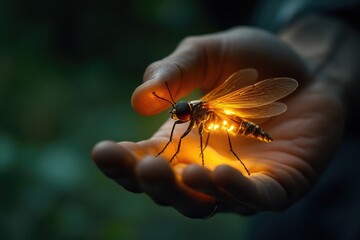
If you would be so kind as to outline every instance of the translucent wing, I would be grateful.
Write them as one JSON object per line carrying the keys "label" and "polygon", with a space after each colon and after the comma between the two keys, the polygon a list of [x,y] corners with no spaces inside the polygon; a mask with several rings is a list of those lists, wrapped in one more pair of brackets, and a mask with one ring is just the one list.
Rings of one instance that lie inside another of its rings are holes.
{"label": "translucent wing", "polygon": [[286,96],[292,92],[297,88],[298,84],[296,80],[289,78],[271,78],[259,82],[255,84],[251,85],[238,89],[236,89],[220,97],[215,99],[211,99],[208,103],[210,108],[225,109],[231,109],[254,108],[270,104]]}
{"label": "translucent wing", "polygon": [[217,87],[201,98],[202,101],[207,101],[209,102],[218,99],[231,93],[234,91],[250,85],[254,83],[257,79],[258,74],[256,70],[254,69],[243,69],[238,71],[233,74],[223,83],[219,86]]}
{"label": "translucent wing", "polygon": [[223,112],[227,115],[235,115],[248,120],[250,119],[267,118],[279,115],[285,112],[287,108],[287,105],[283,103],[279,102],[274,102],[263,106],[251,108],[241,108],[225,109],[227,110],[222,109],[218,109],[217,113],[218,112]]}

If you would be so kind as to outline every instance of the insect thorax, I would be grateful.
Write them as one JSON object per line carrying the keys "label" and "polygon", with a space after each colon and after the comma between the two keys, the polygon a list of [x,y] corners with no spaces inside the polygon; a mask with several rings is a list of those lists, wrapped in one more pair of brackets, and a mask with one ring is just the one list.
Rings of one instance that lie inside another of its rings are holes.
{"label": "insect thorax", "polygon": [[199,100],[193,100],[195,101],[190,101],[189,103],[192,107],[193,112],[192,113],[192,117],[195,121],[196,125],[198,126],[202,123],[204,123],[209,120],[210,116],[211,118],[212,113],[208,108],[205,103]]}

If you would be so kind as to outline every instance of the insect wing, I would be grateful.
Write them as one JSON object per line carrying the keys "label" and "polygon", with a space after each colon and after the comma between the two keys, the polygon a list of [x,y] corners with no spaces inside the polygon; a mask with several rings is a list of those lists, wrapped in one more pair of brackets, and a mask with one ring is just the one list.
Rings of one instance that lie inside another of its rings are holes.
{"label": "insect wing", "polygon": [[224,82],[219,86],[217,87],[201,98],[202,101],[206,101],[208,102],[215,101],[237,90],[245,87],[254,83],[257,79],[258,74],[256,70],[254,69],[243,69],[238,71],[233,74]]}
{"label": "insect wing", "polygon": [[283,103],[279,102],[274,102],[267,105],[251,108],[243,108],[233,109],[228,111],[227,110],[228,114],[233,114],[241,117],[248,120],[251,119],[267,118],[279,115],[283,113],[287,110],[287,105]]}
{"label": "insect wing", "polygon": [[251,108],[263,106],[269,104],[278,100],[286,96],[292,92],[297,88],[298,84],[296,80],[289,78],[270,78],[272,79],[267,79],[252,85],[247,86],[240,89],[235,90],[219,98],[214,101],[210,101],[209,104],[212,108],[227,109]]}

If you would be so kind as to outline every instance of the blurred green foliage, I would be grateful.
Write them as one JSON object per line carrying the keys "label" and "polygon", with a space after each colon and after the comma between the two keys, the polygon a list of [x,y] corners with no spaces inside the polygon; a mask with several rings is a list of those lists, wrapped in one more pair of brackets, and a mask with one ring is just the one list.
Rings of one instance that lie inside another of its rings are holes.
{"label": "blurred green foliage", "polygon": [[156,206],[146,195],[129,193],[102,175],[92,162],[90,152],[95,143],[103,139],[136,141],[149,137],[168,115],[161,114],[153,117],[142,117],[136,114],[130,106],[131,92],[142,82],[142,75],[147,65],[168,55],[180,40],[188,35],[205,33],[216,29],[209,22],[200,3],[189,0],[156,0],[112,1],[108,0],[83,2],[68,0],[45,1],[3,0],[0,9],[0,233],[0,239],[170,239],[195,239],[199,238],[220,239],[237,239],[245,234],[247,223],[241,217],[221,215],[207,221],[190,220],[185,218],[172,209]]}

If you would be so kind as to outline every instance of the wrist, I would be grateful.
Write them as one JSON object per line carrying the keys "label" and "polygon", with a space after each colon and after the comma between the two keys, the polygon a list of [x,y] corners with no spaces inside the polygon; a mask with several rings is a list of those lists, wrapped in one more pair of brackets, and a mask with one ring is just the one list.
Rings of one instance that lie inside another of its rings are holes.
{"label": "wrist", "polygon": [[310,71],[313,81],[318,81],[324,84],[338,96],[345,105],[354,101],[358,101],[359,97],[355,90],[360,88],[358,79],[360,75],[360,70],[358,66],[358,57],[360,54],[360,37],[358,33],[340,20],[326,16],[306,16],[296,21],[292,24],[284,29],[280,34],[281,39],[288,43],[305,61]]}

